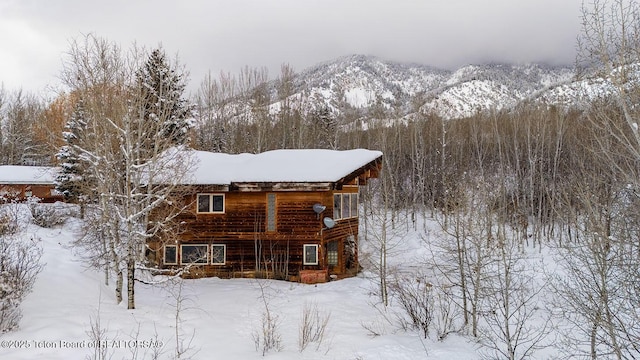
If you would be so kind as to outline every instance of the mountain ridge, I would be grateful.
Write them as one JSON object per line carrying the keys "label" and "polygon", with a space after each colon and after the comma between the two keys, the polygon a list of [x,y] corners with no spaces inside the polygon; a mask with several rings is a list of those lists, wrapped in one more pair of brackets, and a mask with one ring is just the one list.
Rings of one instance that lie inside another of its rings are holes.
{"label": "mountain ridge", "polygon": [[[417,111],[450,119],[472,116],[479,111],[497,110],[512,107],[523,101],[541,98],[553,102],[550,97],[544,97],[545,92],[573,81],[575,73],[570,66],[547,65],[543,63],[513,64],[494,63],[482,65],[467,65],[455,70],[447,70],[415,63],[401,63],[364,55],[349,55],[308,67],[294,76],[294,94],[289,97],[290,102],[301,106],[305,112],[325,107],[338,116],[349,109],[365,112],[377,106],[390,111],[401,117]],[[276,110],[281,108],[276,100],[271,107]],[[298,102],[302,98],[309,100],[304,105]]]}

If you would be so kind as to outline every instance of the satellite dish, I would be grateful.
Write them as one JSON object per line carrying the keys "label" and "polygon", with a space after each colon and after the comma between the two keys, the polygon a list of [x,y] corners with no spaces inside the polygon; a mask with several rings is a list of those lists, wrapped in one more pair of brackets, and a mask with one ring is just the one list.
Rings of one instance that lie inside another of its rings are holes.
{"label": "satellite dish", "polygon": [[317,203],[313,205],[313,209],[316,214],[319,214],[323,212],[326,208],[327,207],[319,203]]}
{"label": "satellite dish", "polygon": [[324,225],[329,229],[333,228],[335,225],[335,220],[332,220],[334,219],[328,217],[324,217],[323,220]]}

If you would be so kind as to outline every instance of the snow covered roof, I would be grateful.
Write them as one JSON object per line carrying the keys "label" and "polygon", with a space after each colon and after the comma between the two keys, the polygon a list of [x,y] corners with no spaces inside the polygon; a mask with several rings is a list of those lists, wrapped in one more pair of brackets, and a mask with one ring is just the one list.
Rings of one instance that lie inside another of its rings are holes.
{"label": "snow covered roof", "polygon": [[22,184],[45,185],[53,185],[57,174],[57,168],[53,167],[3,165],[0,168],[0,184]]}
{"label": "snow covered roof", "polygon": [[269,151],[257,154],[239,154],[235,155],[202,151],[192,151],[194,165],[182,183],[194,184],[229,185],[233,183],[253,183],[257,182],[272,183],[306,183],[337,182],[362,167],[382,157],[382,152],[362,149],[347,150],[343,151],[319,149],[286,149]]}

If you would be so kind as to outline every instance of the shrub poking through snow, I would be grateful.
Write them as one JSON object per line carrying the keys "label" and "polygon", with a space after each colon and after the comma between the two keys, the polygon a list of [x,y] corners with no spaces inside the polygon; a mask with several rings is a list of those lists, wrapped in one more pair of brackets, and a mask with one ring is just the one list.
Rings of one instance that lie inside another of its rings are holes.
{"label": "shrub poking through snow", "polygon": [[316,350],[318,350],[324,341],[324,337],[331,313],[321,311],[316,303],[311,304],[305,303],[302,313],[301,321],[299,327],[299,336],[298,343],[300,352],[303,352],[310,343],[316,343]]}
{"label": "shrub poking through snow", "polygon": [[11,235],[16,233],[19,229],[19,218],[17,206],[14,204],[5,204],[0,206],[0,236]]}
{"label": "shrub poking through snow", "polygon": [[63,224],[67,220],[68,215],[55,207],[54,205],[50,204],[45,204],[31,203],[29,206],[33,220],[34,224],[46,228],[51,228],[55,226]]}
{"label": "shrub poking through snow", "polygon": [[6,214],[2,213],[1,215],[0,213],[0,236],[9,235],[15,233],[17,226],[12,220],[10,216]]}
{"label": "shrub poking through snow", "polygon": [[269,303],[268,298],[269,294],[265,293],[265,284],[261,281],[259,279],[257,283],[260,288],[261,295],[260,298],[264,306],[264,310],[261,319],[260,327],[252,332],[252,336],[256,350],[264,356],[272,350],[279,351],[283,350],[282,339],[279,328],[280,326],[279,316],[273,312]]}
{"label": "shrub poking through snow", "polygon": [[393,294],[397,299],[403,312],[397,316],[401,327],[420,330],[425,339],[428,337],[430,328],[434,315],[434,305],[433,288],[432,284],[427,281],[425,276],[419,274],[418,276],[398,277],[391,285],[391,289]]}
{"label": "shrub poking through snow", "polygon": [[0,333],[5,333],[16,329],[22,316],[20,308],[20,304],[31,290],[38,274],[43,269],[40,261],[43,251],[40,243],[40,239],[32,237],[28,240],[12,235],[0,235]]}

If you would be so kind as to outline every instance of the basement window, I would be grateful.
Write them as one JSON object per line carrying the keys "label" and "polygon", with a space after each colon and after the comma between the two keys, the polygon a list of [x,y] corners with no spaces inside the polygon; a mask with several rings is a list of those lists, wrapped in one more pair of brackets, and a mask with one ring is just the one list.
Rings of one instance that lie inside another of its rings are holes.
{"label": "basement window", "polygon": [[212,245],[211,246],[212,250],[211,263],[213,265],[224,265],[226,261],[226,245],[222,244],[214,244]]}
{"label": "basement window", "polygon": [[303,245],[303,265],[318,265],[318,245],[312,244],[307,244]]}
{"label": "basement window", "polygon": [[163,261],[165,265],[177,265],[177,246],[173,245],[165,245],[164,248]]}
{"label": "basement window", "polygon": [[181,264],[208,264],[208,245],[181,245]]}
{"label": "basement window", "polygon": [[225,198],[224,194],[197,194],[197,213],[225,213]]}

